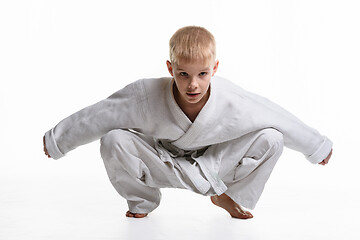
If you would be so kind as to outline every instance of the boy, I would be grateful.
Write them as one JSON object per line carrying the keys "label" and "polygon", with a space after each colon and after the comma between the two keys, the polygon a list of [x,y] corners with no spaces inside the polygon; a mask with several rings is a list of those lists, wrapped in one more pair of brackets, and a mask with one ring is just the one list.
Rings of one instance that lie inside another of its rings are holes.
{"label": "boy", "polygon": [[114,187],[128,202],[129,210],[126,214],[127,217],[143,218],[158,206],[161,198],[160,188],[169,187],[189,189],[197,193],[209,196],[214,204],[227,210],[232,217],[243,219],[253,218],[252,214],[242,208],[254,208],[277,160],[281,154],[283,145],[303,153],[310,162],[324,165],[328,163],[332,150],[332,142],[280,107],[266,99],[246,91],[226,80],[214,76],[220,63],[216,59],[216,49],[214,36],[204,28],[191,26],[179,29],[170,40],[170,61],[167,61],[167,67],[172,78],[144,79],[132,83],[101,102],[88,107],[66,118],[44,135],[44,152],[49,156],[57,160],[76,147],[101,138],[101,154],[110,180]]}

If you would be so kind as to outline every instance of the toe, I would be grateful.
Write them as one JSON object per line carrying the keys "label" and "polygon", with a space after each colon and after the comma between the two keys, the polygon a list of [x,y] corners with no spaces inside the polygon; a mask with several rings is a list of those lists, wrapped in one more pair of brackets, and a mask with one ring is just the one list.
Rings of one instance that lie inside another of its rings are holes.
{"label": "toe", "polygon": [[147,214],[138,214],[138,213],[133,216],[136,218],[143,218],[147,216]]}
{"label": "toe", "polygon": [[248,217],[249,218],[253,218],[253,216],[250,212],[246,212],[246,214]]}
{"label": "toe", "polygon": [[126,217],[141,218],[143,218],[147,216],[148,215],[147,213],[143,214],[137,213],[133,213],[129,211],[126,212]]}
{"label": "toe", "polygon": [[129,211],[127,211],[126,214],[127,217],[134,217],[134,214]]}

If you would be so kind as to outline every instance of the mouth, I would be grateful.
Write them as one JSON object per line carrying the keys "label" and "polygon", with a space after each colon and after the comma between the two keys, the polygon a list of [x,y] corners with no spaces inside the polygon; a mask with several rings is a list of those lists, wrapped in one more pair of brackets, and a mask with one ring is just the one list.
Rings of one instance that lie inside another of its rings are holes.
{"label": "mouth", "polygon": [[192,98],[194,98],[200,95],[200,93],[186,93],[187,95],[188,96]]}

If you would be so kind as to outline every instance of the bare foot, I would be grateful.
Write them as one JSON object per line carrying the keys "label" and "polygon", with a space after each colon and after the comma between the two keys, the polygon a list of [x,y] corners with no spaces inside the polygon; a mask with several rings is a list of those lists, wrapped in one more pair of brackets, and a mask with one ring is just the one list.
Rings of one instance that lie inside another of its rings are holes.
{"label": "bare foot", "polygon": [[253,218],[253,215],[249,212],[242,209],[240,205],[239,205],[235,202],[228,196],[224,193],[219,196],[211,196],[211,200],[213,204],[222,208],[229,212],[232,217],[242,219],[246,219]]}
{"label": "bare foot", "polygon": [[127,217],[139,218],[143,218],[147,216],[149,214],[145,213],[143,214],[137,213],[133,213],[129,211],[127,211],[126,214]]}

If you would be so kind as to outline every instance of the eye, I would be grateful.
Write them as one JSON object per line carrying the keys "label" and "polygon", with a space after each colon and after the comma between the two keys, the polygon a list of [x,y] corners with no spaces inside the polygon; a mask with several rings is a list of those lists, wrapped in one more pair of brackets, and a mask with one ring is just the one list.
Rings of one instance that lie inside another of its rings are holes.
{"label": "eye", "polygon": [[207,74],[207,72],[202,72],[198,75],[202,76],[206,76]]}
{"label": "eye", "polygon": [[187,75],[188,77],[188,73],[184,72],[180,72],[180,76],[186,77]]}

